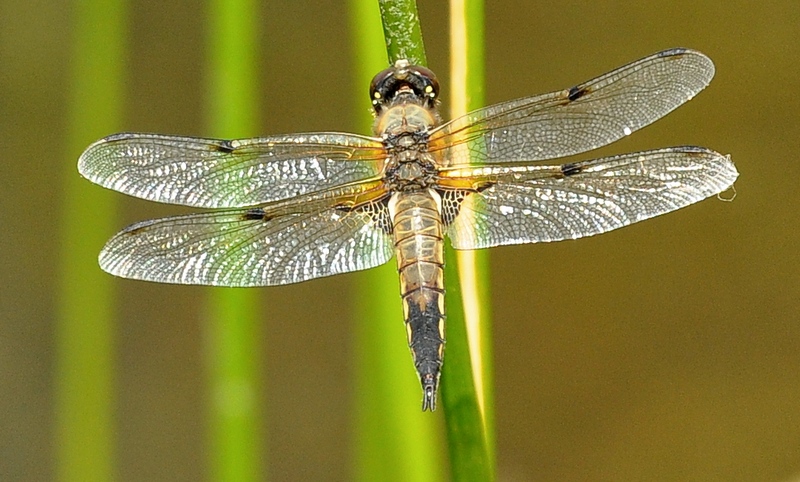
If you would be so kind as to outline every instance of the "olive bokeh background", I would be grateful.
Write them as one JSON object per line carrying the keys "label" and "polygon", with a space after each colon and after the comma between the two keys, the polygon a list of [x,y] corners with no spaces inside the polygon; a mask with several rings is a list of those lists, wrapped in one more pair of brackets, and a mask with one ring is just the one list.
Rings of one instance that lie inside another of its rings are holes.
{"label": "olive bokeh background", "polygon": [[[658,480],[791,481],[800,478],[800,257],[798,250],[800,190],[800,3],[793,0],[758,2],[681,1],[531,2],[523,0],[486,1],[486,101],[492,103],[570,86],[661,49],[679,46],[699,49],[716,61],[717,76],[707,90],[668,117],[591,156],[692,143],[730,154],[741,172],[733,202],[710,199],[675,213],[597,237],[568,242],[496,248],[491,253],[491,289],[494,314],[498,471],[500,480]],[[54,475],[55,316],[62,189],[66,176],[76,176],[77,152],[66,152],[72,13],[70,1],[0,2],[0,147],[3,185],[0,195],[0,480],[47,480]],[[358,273],[263,291],[266,384],[258,402],[264,405],[269,473],[274,480],[347,480],[350,474],[354,359],[350,324]],[[116,384],[118,472],[121,480],[199,480],[206,477],[204,435],[203,288],[159,285],[109,278],[121,295],[115,334],[118,362]],[[346,1],[267,1],[262,8],[263,133],[358,129],[356,113],[369,107],[366,84],[361,98],[353,99],[355,77]],[[124,130],[214,136],[204,124],[204,5],[200,0],[131,3]],[[440,76],[446,113],[448,92],[448,17],[445,2],[418,2],[430,67]],[[173,207],[124,198],[118,225],[177,212]]]}

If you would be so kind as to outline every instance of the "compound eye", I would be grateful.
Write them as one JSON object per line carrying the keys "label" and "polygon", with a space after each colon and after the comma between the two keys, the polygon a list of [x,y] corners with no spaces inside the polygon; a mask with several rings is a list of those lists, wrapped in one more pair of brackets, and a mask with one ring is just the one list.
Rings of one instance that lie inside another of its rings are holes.
{"label": "compound eye", "polygon": [[373,106],[377,106],[385,100],[387,87],[387,81],[393,79],[395,72],[395,68],[388,68],[383,70],[374,76],[370,84],[370,95]]}
{"label": "compound eye", "polygon": [[421,94],[425,96],[431,100],[435,100],[438,96],[439,90],[439,84],[435,74],[431,70],[421,66],[413,66],[412,68],[416,77],[417,77],[422,85],[421,88]]}
{"label": "compound eye", "polygon": [[372,105],[376,112],[380,112],[384,107],[392,102],[399,92],[411,92],[423,99],[426,105],[433,106],[438,96],[439,90],[439,85],[435,75],[432,71],[422,66],[410,65],[407,60],[399,60],[391,67],[383,70],[374,77],[370,85],[370,94]]}

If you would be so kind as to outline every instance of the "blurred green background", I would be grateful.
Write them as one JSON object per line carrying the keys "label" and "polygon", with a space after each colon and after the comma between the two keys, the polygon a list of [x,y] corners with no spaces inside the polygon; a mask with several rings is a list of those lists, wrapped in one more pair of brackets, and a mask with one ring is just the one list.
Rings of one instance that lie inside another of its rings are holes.
{"label": "blurred green background", "polygon": [[[486,4],[486,98],[488,103],[564,88],[661,49],[679,46],[699,49],[716,61],[717,76],[706,91],[667,118],[591,156],[692,143],[731,154],[741,174],[732,204],[714,199],[619,231],[573,242],[497,248],[491,251],[496,383],[497,456],[499,480],[693,480],[792,481],[800,477],[800,257],[797,247],[800,164],[800,3],[795,1],[538,2],[495,0]],[[0,480],[48,480],[55,476],[56,319],[61,217],[67,176],[78,176],[67,137],[74,12],[69,1],[0,2],[0,142],[2,149],[0,312]],[[362,275],[354,274],[264,290],[265,391],[257,397],[264,410],[267,470],[273,480],[347,480],[351,475],[355,364],[352,348],[353,287]],[[120,294],[115,313],[115,470],[121,480],[200,480],[207,477],[202,309],[207,291],[202,288],[160,285],[105,278]],[[359,129],[357,114],[369,108],[366,84],[358,99],[346,1],[265,1],[259,19],[264,54],[259,60],[263,93],[260,123],[263,133]],[[130,2],[123,130],[215,136],[204,120],[207,11],[203,1]],[[419,2],[430,68],[439,74],[446,113],[448,93],[448,13],[444,2]],[[119,196],[118,228],[139,220],[183,211]]]}

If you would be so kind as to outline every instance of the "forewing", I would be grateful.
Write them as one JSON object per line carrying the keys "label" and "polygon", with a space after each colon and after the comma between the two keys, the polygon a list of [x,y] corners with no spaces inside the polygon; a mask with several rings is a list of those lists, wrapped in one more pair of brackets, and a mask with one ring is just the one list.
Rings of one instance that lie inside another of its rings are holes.
{"label": "forewing", "polygon": [[167,283],[224,286],[263,286],[288,284],[331,275],[366,269],[385,263],[392,257],[391,225],[385,204],[377,201],[350,210],[332,206],[317,210],[314,205],[298,204],[299,210],[262,208],[222,211],[157,219],[132,225],[113,237],[102,250],[99,261],[105,271],[121,277]]}
{"label": "forewing", "polygon": [[446,230],[455,249],[475,249],[503,245],[554,241],[577,238],[598,234],[678,209],[723,191],[732,185],[738,174],[729,158],[713,151],[697,147],[676,147],[628,154],[559,166],[491,166],[453,171],[453,178],[458,184],[458,175],[485,183],[486,189],[472,194],[461,194],[463,200],[459,205],[452,194],[445,196],[445,218],[455,218]]}
{"label": "forewing", "polygon": [[[711,60],[700,52],[684,49],[675,49],[661,52],[637,61],[570,89],[506,102],[475,111],[444,125],[431,136],[432,151],[452,148],[442,157],[449,160],[449,165],[458,165],[541,160],[568,156],[604,146],[662,117],[690,99],[708,85],[714,74],[714,66]],[[466,143],[467,149],[460,145]]]}
{"label": "forewing", "polygon": [[380,173],[385,156],[380,142],[376,139],[349,134],[320,133],[298,134],[228,141],[224,140],[147,134],[124,133],[110,136],[95,142],[79,158],[78,169],[83,176],[104,187],[137,197],[159,202],[209,208],[220,208],[250,206],[324,190],[337,185],[355,182],[373,177]]}

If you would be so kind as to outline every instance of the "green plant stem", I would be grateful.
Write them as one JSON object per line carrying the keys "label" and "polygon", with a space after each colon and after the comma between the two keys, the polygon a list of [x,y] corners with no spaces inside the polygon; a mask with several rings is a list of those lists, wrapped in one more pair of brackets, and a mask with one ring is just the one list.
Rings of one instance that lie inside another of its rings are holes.
{"label": "green plant stem", "polygon": [[57,344],[55,410],[56,429],[54,446],[57,454],[56,479],[63,481],[107,481],[116,478],[115,462],[114,335],[114,306],[116,295],[112,278],[101,271],[97,263],[97,254],[114,228],[117,200],[111,192],[92,186],[78,175],[73,161],[90,142],[119,129],[122,116],[126,50],[125,41],[127,17],[125,2],[118,0],[80,0],[74,3],[74,49],[72,63],[67,154],[63,160],[66,167],[61,233],[60,278],[57,309],[56,340]]}
{"label": "green plant stem", "polygon": [[390,63],[404,58],[413,64],[420,65],[427,65],[427,61],[422,38],[422,34],[415,0],[378,0],[384,33],[384,39]]}
{"label": "green plant stem", "polygon": [[[469,356],[479,405],[479,413],[483,426],[483,440],[488,472],[480,475],[494,478],[494,414],[492,372],[490,301],[488,290],[488,250],[462,251],[455,254],[459,262],[459,272],[467,338],[470,346]],[[451,0],[451,103],[451,118],[456,118],[484,105],[484,55],[483,0]],[[454,474],[455,479],[471,480],[477,472],[468,467],[463,475]],[[447,383],[454,377],[463,383],[467,375],[453,376],[445,369],[442,383]],[[473,461],[476,457],[468,449],[461,456]],[[454,422],[447,427],[464,426],[464,421]],[[470,410],[463,417],[477,417],[475,413]],[[477,433],[471,437],[478,443]],[[465,467],[455,462],[453,467]],[[450,453],[454,459],[460,455]],[[472,450],[479,450],[476,445]],[[453,413],[447,412],[448,417]]]}
{"label": "green plant stem", "polygon": [[[440,441],[436,427],[429,415],[420,411],[421,390],[406,344],[396,267],[392,261],[383,266],[361,273],[356,288],[357,307],[355,324],[356,352],[356,389],[354,472],[356,481],[430,481],[441,480],[442,464],[429,464],[430,454],[440,452]],[[357,78],[355,84],[354,105],[361,131],[368,132],[372,123],[367,87],[373,75],[388,66],[380,23],[380,12],[374,0],[351,0],[350,5]]]}
{"label": "green plant stem", "polygon": [[[486,446],[485,429],[477,394],[468,339],[467,326],[464,321],[463,300],[459,284],[448,281],[447,290],[448,323],[446,361],[442,376],[442,403],[444,407],[452,476],[454,481],[487,481],[493,479],[490,459]],[[446,263],[454,267],[457,263],[455,251],[448,247],[445,252]],[[451,278],[459,273],[451,273]]]}
{"label": "green plant stem", "polygon": [[[482,353],[471,353],[465,321],[458,270],[454,254],[448,246],[446,250],[445,276],[447,288],[446,306],[448,339],[442,376],[441,397],[446,419],[452,473],[454,480],[491,480],[493,476],[492,462],[487,447],[486,425],[481,408],[482,404],[473,377],[472,357],[480,357]],[[415,63],[425,64],[425,55],[419,22],[413,1],[398,2],[380,2],[388,55],[391,63],[404,57]],[[472,14],[481,12],[473,9]]]}
{"label": "green plant stem", "polygon": [[[208,316],[206,326],[207,355],[209,371],[209,436],[211,480],[244,481],[265,479],[263,429],[263,419],[257,401],[261,396],[262,354],[259,291],[255,289],[213,288],[209,290]],[[257,4],[256,0],[212,0],[209,5],[208,75],[209,79],[208,125],[213,135],[220,137],[244,137],[256,134],[258,122]]]}

